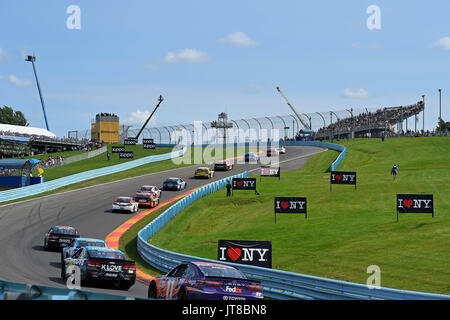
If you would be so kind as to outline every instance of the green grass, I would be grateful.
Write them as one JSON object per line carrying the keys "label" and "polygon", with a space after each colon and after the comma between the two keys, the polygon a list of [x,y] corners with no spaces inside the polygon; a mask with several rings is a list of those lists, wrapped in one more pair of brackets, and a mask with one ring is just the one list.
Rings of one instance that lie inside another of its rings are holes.
{"label": "green grass", "polygon": [[[273,253],[273,267],[277,269],[365,284],[369,276],[366,272],[368,265],[378,265],[381,270],[381,283],[383,287],[438,293],[450,294],[450,138],[431,137],[427,138],[391,138],[382,142],[378,139],[359,139],[339,142],[347,147],[348,153],[338,170],[357,171],[358,177],[357,191],[351,186],[333,186],[333,193],[329,191],[329,173],[325,172],[338,153],[333,150],[316,155],[310,159],[302,170],[282,173],[281,181],[274,179],[265,179],[258,185],[259,197],[250,192],[235,192],[232,199],[227,198],[224,190],[206,196],[179,214],[160,232],[148,241],[152,244],[173,251],[217,260],[217,240],[224,239],[260,240],[272,241]],[[396,223],[396,193],[430,193],[434,194],[435,218],[428,214],[410,214],[400,215],[400,222]],[[308,220],[302,215],[277,215],[277,223],[274,225],[273,196],[306,196],[308,200]],[[394,162],[400,166],[397,180],[393,181],[390,170]]]}

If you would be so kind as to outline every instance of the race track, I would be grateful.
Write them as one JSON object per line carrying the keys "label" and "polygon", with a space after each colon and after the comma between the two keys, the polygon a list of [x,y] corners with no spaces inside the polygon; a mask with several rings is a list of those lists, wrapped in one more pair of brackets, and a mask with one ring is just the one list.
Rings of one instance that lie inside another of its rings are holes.
{"label": "race track", "polygon": [[[17,203],[0,207],[0,278],[9,281],[59,287],[65,287],[65,283],[60,277],[60,253],[43,251],[44,234],[54,225],[68,225],[76,227],[80,233],[81,237],[88,237],[104,239],[109,233],[137,213],[133,214],[111,212],[111,203],[117,195],[134,195],[141,185],[147,184],[161,187],[164,180],[168,177],[179,177],[186,181],[188,185],[186,191],[164,191],[160,202],[168,200],[177,195],[212,181],[210,180],[193,180],[194,169],[200,165],[194,165],[162,172],[150,174],[68,192]],[[300,169],[311,155],[325,150],[315,147],[286,147],[287,153],[279,157],[281,172]],[[90,286],[82,290],[139,297],[147,297],[147,286],[137,280],[135,284],[127,291],[104,286],[100,288]],[[248,170],[255,170],[249,174],[256,173],[260,165],[256,164],[236,164],[232,171],[224,172],[216,172],[213,181]]]}

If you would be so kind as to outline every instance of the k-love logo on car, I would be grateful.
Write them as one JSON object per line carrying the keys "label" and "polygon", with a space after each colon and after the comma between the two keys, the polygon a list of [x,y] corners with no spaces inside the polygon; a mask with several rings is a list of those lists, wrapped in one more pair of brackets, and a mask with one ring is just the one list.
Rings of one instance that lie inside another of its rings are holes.
{"label": "k-love logo on car", "polygon": [[268,268],[272,268],[272,243],[269,241],[226,240],[225,240],[218,240],[218,260],[223,261],[251,265]]}

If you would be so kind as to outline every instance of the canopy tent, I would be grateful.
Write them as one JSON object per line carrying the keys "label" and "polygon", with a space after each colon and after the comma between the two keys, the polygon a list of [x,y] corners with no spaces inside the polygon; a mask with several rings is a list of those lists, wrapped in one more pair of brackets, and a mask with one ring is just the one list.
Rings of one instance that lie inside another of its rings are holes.
{"label": "canopy tent", "polygon": [[0,161],[0,168],[7,169],[15,169],[26,170],[31,171],[34,166],[41,161],[37,159],[3,159],[1,160]]}
{"label": "canopy tent", "polygon": [[45,129],[41,128],[22,126],[12,125],[0,123],[0,135],[6,135],[10,136],[15,133],[18,134],[24,134],[34,136],[44,136],[52,138],[56,138],[56,135],[49,131]]}

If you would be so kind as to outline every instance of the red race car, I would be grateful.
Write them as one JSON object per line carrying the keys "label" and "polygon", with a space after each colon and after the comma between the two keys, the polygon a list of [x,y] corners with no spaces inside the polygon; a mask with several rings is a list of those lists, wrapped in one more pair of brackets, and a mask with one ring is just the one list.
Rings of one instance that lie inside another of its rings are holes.
{"label": "red race car", "polygon": [[223,170],[225,171],[232,170],[233,168],[233,164],[231,161],[227,160],[219,160],[221,161],[216,161],[214,164],[214,171],[219,171]]}
{"label": "red race car", "polygon": [[159,205],[160,197],[154,194],[155,193],[147,192],[137,192],[134,198],[136,203],[137,202],[139,206],[146,206],[155,207]]}

